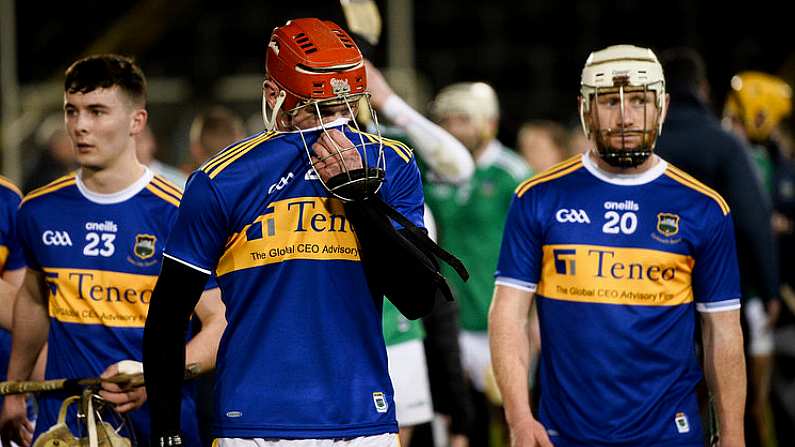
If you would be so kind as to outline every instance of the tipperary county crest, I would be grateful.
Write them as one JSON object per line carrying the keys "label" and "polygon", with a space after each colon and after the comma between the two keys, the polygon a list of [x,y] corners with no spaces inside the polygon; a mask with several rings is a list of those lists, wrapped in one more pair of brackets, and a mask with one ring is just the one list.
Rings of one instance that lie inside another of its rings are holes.
{"label": "tipperary county crest", "polygon": [[678,215],[670,213],[658,213],[657,230],[659,232],[665,236],[670,237],[678,233],[679,229],[679,222],[680,218]]}
{"label": "tipperary county crest", "polygon": [[156,251],[156,238],[154,235],[142,234],[137,234],[134,247],[134,254],[139,258],[144,260],[149,258],[155,255]]}
{"label": "tipperary county crest", "polygon": [[342,95],[351,93],[351,88],[347,79],[341,79],[331,78],[330,82],[332,89],[333,95]]}

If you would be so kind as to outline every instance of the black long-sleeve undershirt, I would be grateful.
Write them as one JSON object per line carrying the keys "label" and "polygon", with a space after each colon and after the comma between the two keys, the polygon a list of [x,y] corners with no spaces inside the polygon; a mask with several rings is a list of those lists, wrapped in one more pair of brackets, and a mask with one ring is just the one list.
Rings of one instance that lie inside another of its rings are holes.
{"label": "black long-sleeve undershirt", "polygon": [[209,275],[164,256],[161,272],[152,294],[144,334],[144,373],[151,420],[152,445],[161,445],[156,442],[160,437],[173,435],[179,433],[180,425],[182,386],[185,368],[185,341],[190,317],[201,296],[208,279]]}

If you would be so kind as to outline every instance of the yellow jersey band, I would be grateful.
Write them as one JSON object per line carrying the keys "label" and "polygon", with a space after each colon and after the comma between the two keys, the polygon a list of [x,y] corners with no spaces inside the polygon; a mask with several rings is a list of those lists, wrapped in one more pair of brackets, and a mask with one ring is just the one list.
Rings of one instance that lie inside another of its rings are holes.
{"label": "yellow jersey band", "polygon": [[556,245],[543,246],[542,278],[538,285],[537,293],[546,298],[578,302],[646,306],[673,306],[693,302],[691,278],[695,262],[691,256],[649,249],[586,245]]}
{"label": "yellow jersey band", "polygon": [[61,268],[44,268],[46,281],[50,291],[49,308],[50,316],[62,322],[81,324],[101,324],[107,326],[140,328],[144,326],[152,291],[157,279],[157,275],[144,275],[98,270]]}

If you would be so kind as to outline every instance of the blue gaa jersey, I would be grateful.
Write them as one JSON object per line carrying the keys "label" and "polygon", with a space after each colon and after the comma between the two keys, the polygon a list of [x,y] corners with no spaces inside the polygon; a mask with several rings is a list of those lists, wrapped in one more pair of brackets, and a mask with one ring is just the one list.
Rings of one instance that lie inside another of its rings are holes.
{"label": "blue gaa jersey", "polygon": [[[29,268],[44,272],[49,290],[49,346],[45,376],[49,379],[96,377],[111,365],[125,359],[142,361],[144,325],[153,288],[160,270],[163,248],[175,220],[181,194],[179,189],[147,169],[143,177],[125,190],[112,194],[97,194],[86,189],[76,174],[68,175],[30,193],[23,199],[18,216],[18,230]],[[65,396],[55,393],[40,394],[36,436],[45,431],[56,422],[61,402]],[[191,394],[185,390],[182,421],[188,445],[200,445],[194,402]],[[130,414],[139,443],[148,441],[150,424],[148,406],[144,406]],[[72,426],[74,434],[79,427]]]}
{"label": "blue gaa jersey", "polygon": [[[228,325],[221,341],[217,360],[214,436],[221,438],[348,438],[398,432],[381,323],[382,297],[371,295],[360,260],[358,241],[341,203],[327,192],[310,166],[304,143],[311,147],[322,131],[310,129],[299,132],[263,132],[226,148],[190,176],[176,226],[164,255],[208,273],[214,270],[225,302]],[[417,225],[422,226],[423,202],[420,175],[410,150],[400,142],[385,141],[386,179],[378,195]],[[375,166],[378,146],[373,136],[356,132],[343,120],[325,125],[341,130],[355,144],[366,143],[369,165]]]}
{"label": "blue gaa jersey", "polygon": [[695,387],[702,377],[694,346],[695,312],[718,312],[740,308],[740,292],[733,228],[728,206],[718,194],[660,158],[651,170],[636,176],[608,174],[598,169],[587,153],[571,159],[519,185],[508,216],[495,283],[536,293],[543,346],[540,367],[540,404],[538,416],[556,446],[704,446]]}
{"label": "blue gaa jersey", "polygon": [[[16,213],[21,200],[21,193],[15,185],[4,177],[0,176],[0,275],[7,271],[16,270],[25,267],[24,255],[16,237]],[[11,333],[7,330],[0,327],[0,381],[5,380],[11,351]]]}

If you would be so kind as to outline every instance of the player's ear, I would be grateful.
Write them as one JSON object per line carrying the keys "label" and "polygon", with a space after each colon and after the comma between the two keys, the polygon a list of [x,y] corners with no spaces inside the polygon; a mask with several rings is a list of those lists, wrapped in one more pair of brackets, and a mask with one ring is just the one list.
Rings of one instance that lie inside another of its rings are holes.
{"label": "player's ear", "polygon": [[582,126],[586,136],[589,140],[592,134],[591,129],[593,129],[591,113],[593,112],[593,104],[587,111],[585,101],[584,96],[578,96],[578,109],[580,116]]}
{"label": "player's ear", "polygon": [[665,96],[663,103],[663,108],[661,112],[660,121],[660,122],[664,122],[665,119],[667,115],[667,113],[669,109],[671,99],[670,94],[666,93]]}
{"label": "player's ear", "polygon": [[142,108],[137,108],[132,111],[130,126],[130,135],[137,135],[141,133],[145,129],[148,119],[148,113],[146,109]]}
{"label": "player's ear", "polygon": [[278,86],[272,81],[266,78],[263,82],[262,93],[263,91],[263,96],[267,102],[269,107],[273,109],[276,103],[277,98],[279,90]]}

